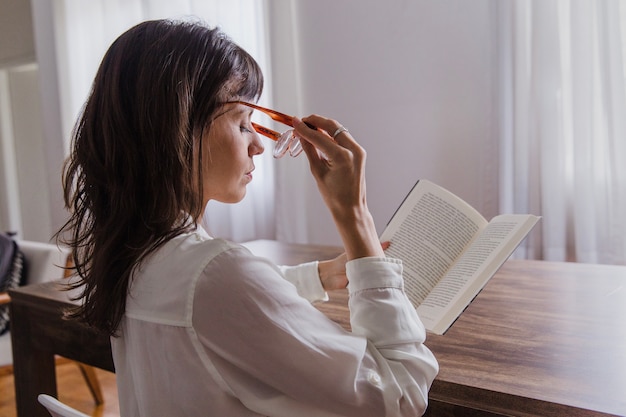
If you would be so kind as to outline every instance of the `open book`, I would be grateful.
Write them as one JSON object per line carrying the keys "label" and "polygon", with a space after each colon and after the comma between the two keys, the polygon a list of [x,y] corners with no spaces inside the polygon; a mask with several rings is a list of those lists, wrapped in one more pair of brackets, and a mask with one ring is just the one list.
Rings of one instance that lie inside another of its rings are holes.
{"label": "open book", "polygon": [[447,190],[426,180],[419,180],[393,216],[380,238],[381,242],[390,240],[391,244],[385,252],[387,256],[401,259],[404,267],[405,291],[416,309],[427,330],[437,334],[444,334],[526,236],[540,218],[532,215],[498,215],[489,222],[467,203]]}

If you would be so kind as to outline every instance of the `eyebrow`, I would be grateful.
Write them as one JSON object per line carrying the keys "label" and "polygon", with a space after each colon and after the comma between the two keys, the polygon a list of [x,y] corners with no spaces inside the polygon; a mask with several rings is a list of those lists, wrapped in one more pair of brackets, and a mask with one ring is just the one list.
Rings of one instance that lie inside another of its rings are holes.
{"label": "eyebrow", "polygon": [[232,111],[234,111],[239,114],[240,113],[246,113],[251,115],[253,114],[255,109],[248,106],[243,105],[239,103],[233,103],[231,104],[235,104],[235,106],[228,110],[227,111],[227,112]]}
{"label": "eyebrow", "polygon": [[227,104],[234,104],[236,105],[232,107],[227,109],[216,115],[213,119],[214,120],[228,113],[230,113],[234,112],[238,114],[240,114],[245,113],[248,109],[249,111],[250,117],[254,111],[254,109],[234,103],[223,103],[222,107]]}

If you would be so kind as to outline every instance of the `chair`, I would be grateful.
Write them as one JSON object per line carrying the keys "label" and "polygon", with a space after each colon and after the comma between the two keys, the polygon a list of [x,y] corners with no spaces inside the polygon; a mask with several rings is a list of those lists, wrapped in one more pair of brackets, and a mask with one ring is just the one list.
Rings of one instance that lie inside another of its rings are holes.
{"label": "chair", "polygon": [[38,399],[39,403],[45,407],[48,411],[52,417],[89,417],[88,415],[81,412],[63,403],[57,399],[49,395],[45,394],[39,394]]}
{"label": "chair", "polygon": [[[24,255],[26,266],[26,284],[34,284],[54,280],[67,276],[61,268],[69,264],[69,251],[66,249],[62,249],[55,245],[47,243],[27,241],[22,240],[17,242],[19,248]],[[88,386],[96,404],[99,405],[103,403],[103,397],[100,386],[93,368],[84,364],[76,362]],[[0,336],[0,369],[12,366],[13,360],[10,331]],[[4,304],[10,302],[10,298],[7,293],[0,293],[0,304]]]}

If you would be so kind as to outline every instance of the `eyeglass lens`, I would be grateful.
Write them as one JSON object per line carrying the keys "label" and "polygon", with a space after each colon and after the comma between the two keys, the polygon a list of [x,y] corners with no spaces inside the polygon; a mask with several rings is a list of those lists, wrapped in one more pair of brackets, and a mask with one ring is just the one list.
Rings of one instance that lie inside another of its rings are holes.
{"label": "eyeglass lens", "polygon": [[274,158],[282,158],[289,150],[289,154],[293,157],[296,157],[303,151],[300,141],[298,137],[293,129],[289,129],[288,131],[284,132],[276,142],[273,153]]}

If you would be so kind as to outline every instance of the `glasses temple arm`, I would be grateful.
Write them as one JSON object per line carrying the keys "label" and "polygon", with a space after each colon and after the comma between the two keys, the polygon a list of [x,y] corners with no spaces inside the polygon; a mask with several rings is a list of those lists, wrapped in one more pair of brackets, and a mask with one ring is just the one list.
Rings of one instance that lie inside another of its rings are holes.
{"label": "glasses temple arm", "polygon": [[293,127],[292,121],[293,117],[277,111],[270,109],[251,103],[239,101],[238,103],[243,104],[247,106],[257,110],[267,115],[275,121],[285,124],[291,127]]}
{"label": "glasses temple arm", "polygon": [[252,125],[256,132],[272,140],[276,141],[280,138],[281,134],[273,130],[260,125],[254,122],[251,122]]}

